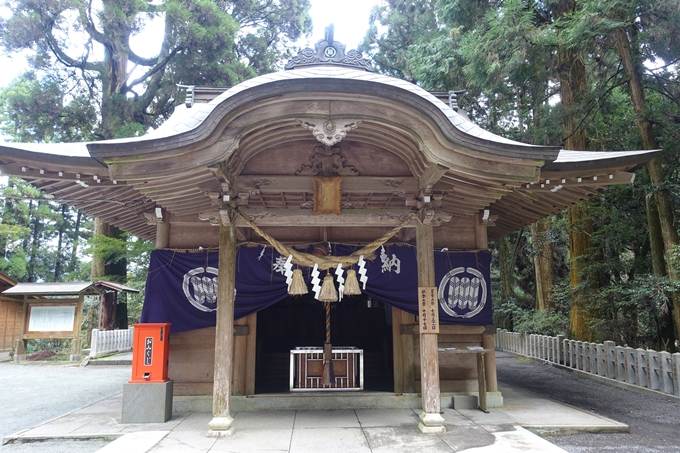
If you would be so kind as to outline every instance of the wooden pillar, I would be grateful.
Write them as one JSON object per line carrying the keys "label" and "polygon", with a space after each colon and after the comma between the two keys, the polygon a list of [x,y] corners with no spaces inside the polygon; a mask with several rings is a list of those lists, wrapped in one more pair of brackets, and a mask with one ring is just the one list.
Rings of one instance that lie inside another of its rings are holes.
{"label": "wooden pillar", "polygon": [[[498,392],[495,352],[494,334],[487,327],[487,331],[482,334],[482,348],[492,350],[484,354],[485,365],[486,385],[487,391],[492,392]],[[496,326],[491,326],[492,330]]]}
{"label": "wooden pillar", "polygon": [[[493,351],[484,354],[486,383],[487,391],[494,392],[498,391],[495,351],[495,344],[494,340],[495,326],[487,326],[487,330],[482,334],[482,347]],[[487,228],[480,215],[478,215],[477,221],[475,226],[476,248],[481,249],[488,249],[488,243]]]}
{"label": "wooden pillar", "polygon": [[16,341],[14,359],[14,361],[22,361],[26,359],[27,352],[26,341],[24,338],[25,333],[27,313],[28,307],[27,297],[28,296],[24,295],[24,300],[22,305],[21,314],[21,319],[18,338]]}
{"label": "wooden pillar", "polygon": [[235,321],[235,326],[241,326],[241,332],[236,331],[234,337],[233,372],[232,391],[232,395],[253,395],[255,387],[256,334],[256,324],[257,314],[256,313]]}
{"label": "wooden pillar", "polygon": [[[234,337],[234,344],[233,363],[232,370],[233,374],[232,383],[232,395],[246,395],[246,377],[247,355],[247,335],[244,334],[236,329]],[[235,326],[247,327],[247,318],[245,317],[234,321]]]}
{"label": "wooden pillar", "polygon": [[394,393],[404,393],[404,380],[403,378],[404,374],[403,357],[401,337],[402,337],[401,332],[401,310],[395,307],[391,307],[392,313],[392,327],[393,349],[394,390]]}
{"label": "wooden pillar", "polygon": [[412,325],[416,324],[414,315],[393,307],[392,322],[394,374],[394,393],[415,393],[415,375],[414,352],[414,334],[402,334],[401,329],[402,325]]}
{"label": "wooden pillar", "polygon": [[163,209],[163,218],[157,220],[156,239],[155,248],[158,249],[169,248],[170,230],[170,224],[165,211]]}
{"label": "wooden pillar", "polygon": [[116,321],[116,293],[112,291],[107,291],[100,295],[100,300],[99,321],[98,326],[99,330],[103,330],[106,331],[115,329]]}
{"label": "wooden pillar", "polygon": [[233,419],[230,414],[230,404],[234,341],[234,315],[236,244],[237,237],[234,223],[226,225],[222,224],[220,228],[219,260],[218,267],[218,285],[216,323],[213,398],[213,418],[209,423],[208,437],[214,437],[230,436],[233,432]]}
{"label": "wooden pillar", "polygon": [[82,344],[80,332],[83,319],[84,295],[82,292],[79,296],[78,301],[75,312],[75,337],[72,342],[70,356],[70,361],[79,361],[81,357]]}
{"label": "wooden pillar", "polygon": [[[423,411],[420,415],[419,429],[425,433],[440,433],[445,431],[443,424],[444,420],[441,414],[438,349],[438,333],[420,333],[421,390],[422,394],[422,405]],[[434,261],[433,228],[431,224],[424,225],[419,223],[417,227],[417,238],[418,286],[423,287],[436,287]]]}
{"label": "wooden pillar", "polygon": [[256,346],[257,324],[257,313],[253,314],[248,316],[248,325],[249,333],[247,339],[247,351],[246,374],[246,386],[245,391],[246,395],[255,395],[255,383],[256,361]]}

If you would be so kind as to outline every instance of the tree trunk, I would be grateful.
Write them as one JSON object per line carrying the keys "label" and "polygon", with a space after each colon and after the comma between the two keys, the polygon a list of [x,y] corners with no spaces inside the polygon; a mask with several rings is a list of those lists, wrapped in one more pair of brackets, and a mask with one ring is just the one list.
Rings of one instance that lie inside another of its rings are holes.
{"label": "tree trunk", "polygon": [[[105,265],[105,259],[96,253],[96,245],[95,247],[95,253],[93,253],[91,267],[91,280],[94,281],[101,279],[106,276]],[[100,218],[95,218],[94,228],[93,235],[105,235],[107,224],[99,219]]]}
{"label": "tree trunk", "polygon": [[[622,64],[625,69],[634,110],[637,116],[637,123],[644,149],[651,150],[659,147],[652,129],[652,123],[646,115],[645,108],[646,108],[639,59],[634,57],[632,46],[626,28],[618,28],[615,33]],[[647,167],[652,185],[656,190],[654,194],[665,254],[665,263],[667,274],[671,280],[677,281],[680,276],[680,272],[672,257],[672,253],[677,247],[679,242],[677,229],[674,224],[674,209],[672,201],[662,192],[664,177],[661,156],[657,156],[648,163]],[[676,292],[671,294],[676,331],[680,332],[680,294]],[[657,230],[650,228],[650,242],[656,238],[651,237]],[[654,263],[656,272],[658,263]],[[669,344],[674,344],[674,339]]]}
{"label": "tree trunk", "polygon": [[[91,280],[95,281],[104,278],[120,283],[125,283],[127,276],[127,261],[125,257],[104,257],[95,252],[92,258]],[[122,309],[127,313],[127,305],[122,305],[119,307],[115,297],[111,300],[105,302],[105,298],[100,298],[99,316],[99,320],[96,324],[101,326],[106,321],[112,317],[115,323],[117,311]],[[95,218],[94,234],[116,239],[120,239],[122,234],[120,229],[103,221],[98,218]],[[102,318],[103,313],[107,313],[103,320]],[[121,327],[119,324],[114,327]],[[109,316],[110,312],[114,314]],[[127,314],[123,317],[127,318]]]}
{"label": "tree trunk", "polygon": [[75,271],[78,260],[77,256],[80,237],[80,227],[82,219],[82,211],[78,210],[73,234],[72,243],[71,255],[69,261],[68,272],[72,272]]}
{"label": "tree trunk", "polygon": [[[92,265],[91,276],[92,280],[101,279],[105,277],[120,283],[125,283],[127,275],[127,260],[123,257],[111,257],[105,258],[94,252],[92,260]],[[97,218],[95,220],[94,234],[111,238],[118,239],[122,238],[122,230]]]}
{"label": "tree trunk", "polygon": [[39,253],[40,241],[40,236],[42,232],[42,220],[38,217],[40,210],[41,201],[38,201],[35,210],[32,210],[33,228],[29,249],[29,253],[27,257],[27,282],[35,282],[37,279],[37,258]]}
{"label": "tree trunk", "polygon": [[67,209],[67,205],[62,203],[61,208],[61,218],[58,224],[58,234],[56,256],[56,260],[54,274],[54,281],[57,282],[62,279],[63,267],[63,239],[66,228],[67,223],[65,217]]}
{"label": "tree trunk", "polygon": [[554,307],[550,300],[550,294],[554,280],[553,255],[553,245],[546,234],[550,231],[551,223],[549,217],[538,221],[531,225],[532,239],[532,246],[535,253],[533,257],[535,271],[536,287],[536,310],[543,310]]}
{"label": "tree trunk", "polygon": [[503,300],[507,300],[510,296],[512,292],[512,269],[509,268],[510,259],[508,246],[507,242],[507,238],[503,237],[498,240],[499,262],[501,277],[501,296]]}
{"label": "tree trunk", "polygon": [[[583,272],[586,260],[591,248],[592,224],[587,218],[587,207],[584,203],[570,207],[568,211],[569,231],[570,271],[570,282],[573,293],[570,317],[570,325],[573,337],[577,340],[588,340],[590,336],[589,326],[592,313],[587,298],[587,292],[584,287]],[[560,91],[562,103],[566,112],[566,118],[563,124],[564,149],[571,150],[586,150],[586,133],[579,127],[578,122],[581,115],[576,112],[587,89],[587,79],[585,65],[575,49],[562,47],[558,51],[558,60],[560,79]],[[570,0],[563,0],[558,6],[558,15],[561,16],[576,9],[576,3]]]}
{"label": "tree trunk", "polygon": [[590,322],[592,315],[592,309],[589,302],[588,291],[593,285],[588,285],[584,278],[584,270],[590,254],[592,245],[592,223],[589,218],[587,201],[573,206],[568,209],[570,265],[570,282],[573,294],[570,315],[570,326],[573,339],[580,341],[592,341],[592,332],[590,328]]}

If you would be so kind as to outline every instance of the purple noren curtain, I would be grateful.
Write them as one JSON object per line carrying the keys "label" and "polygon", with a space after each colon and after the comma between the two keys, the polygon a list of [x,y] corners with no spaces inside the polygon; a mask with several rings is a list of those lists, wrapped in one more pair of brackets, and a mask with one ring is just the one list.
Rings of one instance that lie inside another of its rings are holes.
{"label": "purple noren curtain", "polygon": [[[172,322],[172,332],[181,332],[215,325],[218,252],[183,253],[164,250],[152,251],[141,322]],[[490,276],[491,253],[487,252],[435,252],[435,271],[438,290],[440,324],[485,325],[492,323]],[[283,300],[288,297],[283,265],[286,259],[270,247],[239,247],[237,252],[236,277],[235,319],[242,318]],[[390,245],[376,251],[376,260],[366,262],[366,275],[368,279],[364,294],[413,314],[418,314],[417,297],[417,264],[415,247]],[[356,248],[334,244],[332,254],[341,256],[349,254]],[[302,271],[310,282],[309,268]]]}

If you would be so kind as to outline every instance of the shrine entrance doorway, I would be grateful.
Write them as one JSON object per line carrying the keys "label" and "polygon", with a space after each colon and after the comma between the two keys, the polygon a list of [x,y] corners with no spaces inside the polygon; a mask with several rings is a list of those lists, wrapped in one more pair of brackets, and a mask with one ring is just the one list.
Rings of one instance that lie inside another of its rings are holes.
{"label": "shrine entrance doorway", "polygon": [[[325,311],[324,304],[314,299],[312,294],[298,297],[290,297],[257,313],[257,338],[255,394],[289,392],[290,362],[290,351],[296,347],[314,346],[322,348],[325,338]],[[331,315],[331,341],[334,347],[355,347],[364,350],[364,391],[394,391],[393,376],[391,307],[365,295],[346,297],[340,302],[332,304]]]}

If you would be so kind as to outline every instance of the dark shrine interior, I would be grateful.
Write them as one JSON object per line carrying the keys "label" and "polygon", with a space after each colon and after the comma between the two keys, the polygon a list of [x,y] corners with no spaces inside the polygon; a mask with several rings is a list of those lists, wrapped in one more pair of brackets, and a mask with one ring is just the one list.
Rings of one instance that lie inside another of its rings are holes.
{"label": "dark shrine interior", "polygon": [[[311,293],[303,296],[290,296],[285,300],[258,312],[257,325],[256,377],[255,390],[256,394],[289,392],[290,351],[296,347],[323,346],[325,339],[325,304],[315,299]],[[391,306],[363,295],[344,297],[341,302],[331,304],[331,342],[334,347],[345,347],[352,346],[364,350],[364,391],[393,391],[393,376]]]}

